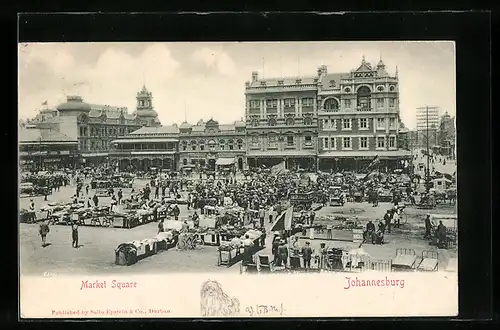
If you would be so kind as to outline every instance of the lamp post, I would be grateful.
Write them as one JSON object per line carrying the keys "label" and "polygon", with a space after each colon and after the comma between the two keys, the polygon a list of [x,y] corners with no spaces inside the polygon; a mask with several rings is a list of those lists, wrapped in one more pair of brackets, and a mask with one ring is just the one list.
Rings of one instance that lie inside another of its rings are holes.
{"label": "lamp post", "polygon": [[426,106],[426,146],[427,160],[426,179],[426,192],[429,192],[430,172],[430,162],[429,143],[429,108],[430,107]]}

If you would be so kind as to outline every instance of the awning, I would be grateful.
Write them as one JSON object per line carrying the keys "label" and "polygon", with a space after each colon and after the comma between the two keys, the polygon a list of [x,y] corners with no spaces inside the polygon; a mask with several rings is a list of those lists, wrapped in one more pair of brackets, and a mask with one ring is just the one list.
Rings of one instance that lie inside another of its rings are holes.
{"label": "awning", "polygon": [[356,157],[372,157],[379,156],[379,158],[386,158],[407,157],[411,157],[411,153],[406,150],[383,150],[379,151],[338,151],[328,152],[322,153],[317,156],[320,158],[335,158]]}
{"label": "awning", "polygon": [[108,153],[90,153],[86,154],[82,154],[82,157],[86,158],[91,157],[104,157],[108,156]]}
{"label": "awning", "polygon": [[116,144],[127,143],[158,143],[173,142],[177,142],[180,140],[173,138],[145,138],[141,139],[119,139],[112,141],[113,144],[118,143]]}
{"label": "awning", "polygon": [[216,165],[220,166],[233,165],[235,163],[235,159],[233,158],[218,158],[216,161]]}
{"label": "awning", "polygon": [[293,208],[291,207],[285,211],[281,213],[281,214],[276,220],[273,224],[271,231],[291,230],[292,221],[293,213]]}

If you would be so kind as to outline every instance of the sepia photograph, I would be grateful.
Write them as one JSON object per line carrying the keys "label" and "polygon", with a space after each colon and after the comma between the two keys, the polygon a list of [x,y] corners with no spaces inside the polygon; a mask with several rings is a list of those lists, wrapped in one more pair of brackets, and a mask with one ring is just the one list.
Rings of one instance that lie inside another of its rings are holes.
{"label": "sepia photograph", "polygon": [[[291,283],[293,276],[309,276],[315,291],[335,277],[342,294],[365,287],[384,287],[387,295],[410,286],[406,277],[431,279],[439,273],[453,279],[452,287],[457,291],[458,251],[455,42],[448,41],[337,41],[321,42],[24,43],[19,45],[19,262],[21,279],[30,277],[46,279],[76,276],[71,291],[136,290],[141,284],[137,276],[200,276],[205,279],[194,283],[194,310],[178,315],[221,316],[285,314],[282,302],[263,307],[246,304],[235,284],[220,280],[233,275],[241,286],[266,279]],[[107,312],[78,310],[72,311],[51,310],[50,316],[102,316]],[[166,308],[154,313],[155,308],[134,313],[144,316],[170,315]],[[447,297],[450,291],[434,293],[456,304],[459,296]],[[126,314],[116,310],[114,317]]]}

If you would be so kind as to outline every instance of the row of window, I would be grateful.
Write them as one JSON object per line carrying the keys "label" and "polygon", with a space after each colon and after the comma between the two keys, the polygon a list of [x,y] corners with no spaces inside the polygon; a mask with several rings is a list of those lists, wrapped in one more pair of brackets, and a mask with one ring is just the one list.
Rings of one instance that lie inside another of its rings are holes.
{"label": "row of window", "polygon": [[[115,136],[129,134],[138,128],[124,128],[126,127],[114,128],[109,127],[107,128],[101,128],[91,127],[90,130],[90,136]],[[79,130],[80,136],[89,136],[88,134],[89,132],[88,127],[82,126],[80,126]]]}
{"label": "row of window", "polygon": [[[272,149],[278,147],[278,137],[274,135],[272,135],[267,138],[268,146],[268,148]],[[293,135],[288,135],[287,137],[286,135],[286,140],[285,145],[289,147],[293,147],[296,143],[295,138]],[[256,136],[252,136],[251,140],[251,144],[252,148],[256,148],[260,146],[260,141],[259,137]],[[312,146],[312,136],[305,136],[304,139],[304,145],[307,146]]]}
{"label": "row of window", "polygon": [[[207,146],[208,144],[208,149],[205,149],[205,143],[202,139],[198,144],[196,140],[192,140],[189,144],[190,150],[194,151],[198,150],[202,151],[207,150],[211,151],[220,150],[243,150],[244,145],[242,139],[238,139],[235,144],[233,140],[228,140],[226,145],[225,140],[220,140],[218,145],[218,149],[216,149],[216,142],[213,140],[208,141]],[[181,144],[181,151],[188,151],[188,142],[184,140]]]}
{"label": "row of window", "polygon": [[[337,121],[341,122],[341,128],[344,130],[352,130],[352,118],[344,119],[335,119],[329,118],[327,119],[323,119],[322,124],[323,122],[323,129],[337,129]],[[369,129],[369,118],[358,118],[358,129]],[[377,118],[376,123],[376,129],[386,129],[387,122],[386,118]],[[396,118],[389,118],[389,128],[396,128]]]}
{"label": "row of window", "polygon": [[[293,118],[287,118],[285,121],[285,125],[290,126],[296,125],[297,124],[297,120]],[[304,125],[308,126],[313,125],[313,119],[308,117],[307,117],[302,120],[303,125]],[[270,126],[276,126],[277,124],[277,119],[273,118],[272,118],[267,121],[267,125]],[[258,119],[253,119],[251,122],[251,126],[255,127],[259,126],[260,122]]]}
{"label": "row of window", "polygon": [[[323,109],[330,112],[335,112],[339,110],[339,102],[335,99],[327,99],[324,104]],[[357,103],[359,108],[370,109],[371,107],[371,97],[359,97]],[[385,107],[385,98],[376,98],[376,107],[379,109]],[[352,99],[344,99],[343,102],[343,106],[345,109],[349,109],[353,108]],[[388,103],[390,108],[395,108],[396,102],[396,98],[388,98]]]}
{"label": "row of window", "polygon": [[[384,137],[376,137],[376,148],[384,148],[388,147],[391,148],[396,148],[396,136],[390,136],[388,140]],[[337,137],[323,137],[322,140],[322,148],[325,150],[332,150],[337,149]],[[352,137],[342,137],[338,138],[341,142],[341,149],[352,149],[352,145],[353,139]],[[369,141],[368,137],[359,137],[359,146],[358,144],[359,149],[369,149]],[[388,145],[385,143],[388,142]]]}
{"label": "row of window", "polygon": [[[279,99],[266,99],[265,102],[266,108],[278,108]],[[284,108],[288,108],[295,107],[296,103],[296,99],[294,98],[285,98],[287,99],[283,99],[283,102]],[[303,107],[312,107],[314,104],[314,98],[310,97],[311,98],[301,98],[300,101]],[[261,100],[250,100],[249,105],[250,108],[255,109],[260,108]]]}

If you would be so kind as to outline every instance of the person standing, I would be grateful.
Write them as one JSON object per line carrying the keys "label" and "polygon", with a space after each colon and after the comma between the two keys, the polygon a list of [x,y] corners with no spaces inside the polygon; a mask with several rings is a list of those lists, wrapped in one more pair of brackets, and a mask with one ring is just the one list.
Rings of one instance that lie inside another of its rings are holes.
{"label": "person standing", "polygon": [[393,220],[392,218],[394,225],[395,228],[399,228],[400,226],[400,215],[398,209],[394,209],[393,214]]}
{"label": "person standing", "polygon": [[425,232],[424,239],[428,239],[431,238],[431,232],[432,226],[430,218],[430,215],[427,215],[425,221]]}
{"label": "person standing", "polygon": [[30,201],[29,211],[30,211],[29,219],[27,219],[29,223],[30,222],[36,221],[35,208],[35,204],[32,198]]}
{"label": "person standing", "polygon": [[392,211],[388,210],[384,216],[385,224],[385,228],[386,228],[388,233],[391,233],[391,217],[392,219],[390,212]]}
{"label": "person standing", "polygon": [[159,223],[158,224],[158,233],[164,232],[164,219],[160,219]]}
{"label": "person standing", "polygon": [[288,249],[286,245],[284,244],[286,243],[285,240],[281,240],[278,249],[279,260],[283,263],[284,267],[287,268],[288,258]]}
{"label": "person standing", "polygon": [[259,212],[260,223],[260,227],[264,227],[265,210],[263,205],[261,205]]}
{"label": "person standing", "polygon": [[446,236],[447,236],[446,232],[446,228],[443,224],[441,220],[437,228],[438,246],[438,248],[446,248]]}
{"label": "person standing", "polygon": [[79,247],[78,242],[78,237],[79,237],[78,233],[78,229],[79,227],[77,222],[75,221],[73,221],[72,224],[72,245],[74,248],[78,248]]}
{"label": "person standing", "polygon": [[96,194],[95,194],[93,198],[93,201],[95,205],[95,207],[98,207],[99,198],[98,198]]}
{"label": "person standing", "polygon": [[304,262],[304,268],[307,270],[305,271],[309,271],[311,266],[311,260],[313,252],[312,248],[310,246],[310,242],[306,241],[306,246],[302,248],[302,255]]}
{"label": "person standing", "polygon": [[118,205],[121,205],[121,203],[123,196],[123,192],[121,188],[120,188],[117,194],[118,198]]}
{"label": "person standing", "polygon": [[157,184],[155,188],[155,193],[154,197],[155,199],[159,199],[159,190],[160,188]]}
{"label": "person standing", "polygon": [[86,188],[86,195],[89,195],[89,186],[87,183]]}
{"label": "person standing", "polygon": [[269,223],[272,223],[273,221],[273,214],[274,210],[273,206],[270,206],[269,209]]}
{"label": "person standing", "polygon": [[42,247],[45,247],[46,245],[46,237],[47,235],[50,231],[50,229],[48,225],[46,220],[42,222],[39,227],[39,233],[41,237],[42,243]]}

